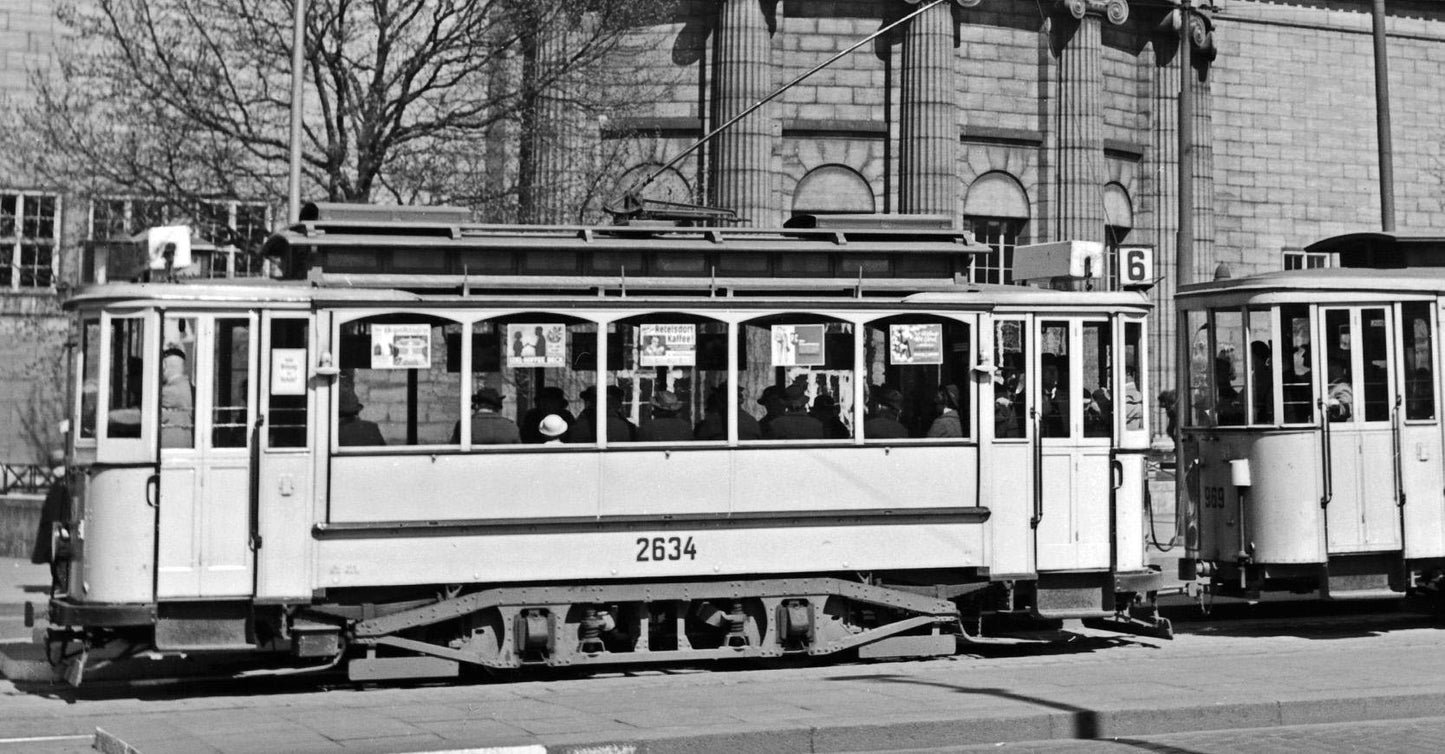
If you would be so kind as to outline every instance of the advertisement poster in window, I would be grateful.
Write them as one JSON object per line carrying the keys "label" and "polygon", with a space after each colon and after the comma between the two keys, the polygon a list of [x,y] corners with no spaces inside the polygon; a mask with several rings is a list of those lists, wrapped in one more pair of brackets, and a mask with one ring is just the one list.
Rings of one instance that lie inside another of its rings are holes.
{"label": "advertisement poster in window", "polygon": [[894,366],[907,365],[937,365],[943,363],[942,350],[942,324],[938,323],[928,324],[890,324],[890,364]]}
{"label": "advertisement poster in window", "polygon": [[566,365],[565,324],[533,324],[508,324],[506,338],[507,366],[514,368],[541,368],[562,367]]}
{"label": "advertisement poster in window", "polygon": [[772,364],[776,367],[801,366],[820,366],[825,363],[824,340],[824,325],[773,325],[771,329],[772,339]]}
{"label": "advertisement poster in window", "polygon": [[644,367],[673,366],[694,366],[696,361],[696,326],[691,324],[640,324],[639,329],[639,341],[641,345],[640,365]]}
{"label": "advertisement poster in window", "polygon": [[376,324],[371,326],[371,369],[405,369],[428,368],[431,364],[431,349],[430,326],[426,324]]}

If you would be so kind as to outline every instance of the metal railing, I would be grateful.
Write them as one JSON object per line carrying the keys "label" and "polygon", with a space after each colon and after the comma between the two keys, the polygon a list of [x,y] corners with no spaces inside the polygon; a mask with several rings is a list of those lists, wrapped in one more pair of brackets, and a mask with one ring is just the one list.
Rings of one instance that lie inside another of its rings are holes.
{"label": "metal railing", "polygon": [[33,493],[44,494],[52,484],[60,478],[59,469],[44,465],[24,464],[6,464],[0,464],[0,496],[15,493]]}

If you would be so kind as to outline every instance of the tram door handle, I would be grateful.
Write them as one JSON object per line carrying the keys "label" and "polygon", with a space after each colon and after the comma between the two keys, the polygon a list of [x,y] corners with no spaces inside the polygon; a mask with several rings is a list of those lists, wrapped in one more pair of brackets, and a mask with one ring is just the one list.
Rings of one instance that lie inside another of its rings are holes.
{"label": "tram door handle", "polygon": [[1043,517],[1043,482],[1042,463],[1043,459],[1042,446],[1042,418],[1037,407],[1030,409],[1033,426],[1033,513],[1030,522],[1031,529],[1037,529]]}
{"label": "tram door handle", "polygon": [[1124,468],[1122,462],[1117,459],[1111,459],[1111,489],[1114,491],[1121,489],[1124,483]]}
{"label": "tram door handle", "polygon": [[150,475],[146,482],[145,495],[147,505],[154,508],[158,508],[158,498],[159,490],[160,476],[158,473]]}
{"label": "tram door handle", "polygon": [[1327,508],[1333,498],[1332,461],[1332,452],[1330,434],[1330,423],[1324,400],[1320,398],[1317,402],[1322,431],[1322,464],[1324,492],[1320,501],[1321,508]]}

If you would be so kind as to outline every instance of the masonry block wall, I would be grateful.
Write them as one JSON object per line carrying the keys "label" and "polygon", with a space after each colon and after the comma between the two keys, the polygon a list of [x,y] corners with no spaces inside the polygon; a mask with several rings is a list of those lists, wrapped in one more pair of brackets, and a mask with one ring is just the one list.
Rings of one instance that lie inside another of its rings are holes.
{"label": "masonry block wall", "polygon": [[[1237,275],[1280,268],[1282,249],[1299,249],[1320,237],[1381,227],[1372,37],[1368,4],[1359,4],[1363,12],[1235,1],[1217,21],[1220,50],[1214,89],[1215,190],[1219,261],[1230,264]],[[1439,83],[1445,75],[1445,7],[1426,17],[1390,17],[1388,46],[1395,160],[1396,225],[1399,230],[1434,231],[1445,229],[1445,88]]]}

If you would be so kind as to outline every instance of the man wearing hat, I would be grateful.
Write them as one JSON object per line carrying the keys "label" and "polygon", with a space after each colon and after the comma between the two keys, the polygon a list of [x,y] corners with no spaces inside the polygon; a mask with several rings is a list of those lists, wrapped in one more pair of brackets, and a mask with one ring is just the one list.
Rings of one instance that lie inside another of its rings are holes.
{"label": "man wearing hat", "polygon": [[[601,411],[606,418],[607,442],[612,443],[632,441],[636,437],[637,428],[621,414],[623,391],[619,386],[611,385],[606,388],[605,393],[607,404]],[[585,406],[568,436],[568,443],[596,443],[599,410],[595,386],[584,389],[580,394]]]}
{"label": "man wearing hat", "polygon": [[[495,388],[484,387],[475,392],[472,401],[473,413],[471,419],[471,444],[476,445],[516,444],[521,442],[518,426],[501,414],[503,396]],[[452,444],[460,443],[460,424],[459,421],[451,439]]]}
{"label": "man wearing hat", "polygon": [[814,417],[823,425],[826,436],[831,439],[846,439],[851,437],[851,432],[846,424],[840,418],[840,405],[832,396],[826,393],[821,393],[815,398],[808,414]]}
{"label": "man wearing hat", "polygon": [[[727,440],[727,395],[728,383],[724,382],[718,385],[709,395],[705,406],[703,419],[694,428],[693,436],[695,440],[706,441]],[[738,410],[738,440],[759,440],[762,436],[760,422],[745,410]]]}
{"label": "man wearing hat", "polygon": [[358,418],[363,407],[352,389],[343,387],[338,402],[338,427],[337,440],[339,446],[378,446],[387,445],[376,423]]}
{"label": "man wearing hat", "polygon": [[520,427],[522,443],[543,443],[549,439],[540,429],[541,422],[549,415],[556,415],[570,428],[577,420],[567,408],[570,404],[562,388],[554,386],[545,386],[537,392],[535,405],[525,414]]}
{"label": "man wearing hat", "polygon": [[964,437],[962,422],[960,414],[960,394],[956,385],[948,384],[938,387],[935,404],[940,414],[932,423],[927,433],[928,438],[960,438]]}
{"label": "man wearing hat", "polygon": [[820,421],[807,413],[808,400],[805,380],[799,379],[782,391],[783,414],[772,419],[764,428],[764,438],[776,440],[820,440],[828,438],[826,430]]}
{"label": "man wearing hat", "polygon": [[864,436],[866,440],[883,439],[905,439],[909,437],[909,432],[899,419],[902,405],[902,394],[894,388],[883,386],[872,391],[873,411],[864,424]]}
{"label": "man wearing hat", "polygon": [[759,405],[764,407],[765,413],[763,417],[758,420],[760,431],[763,437],[769,436],[767,427],[772,421],[785,413],[783,395],[784,391],[782,387],[777,385],[768,385],[762,392],[756,402]]}
{"label": "man wearing hat", "polygon": [[652,420],[641,425],[637,433],[637,440],[645,442],[678,441],[691,441],[693,437],[692,427],[688,421],[677,416],[683,406],[675,392],[663,390],[655,393],[652,402]]}

